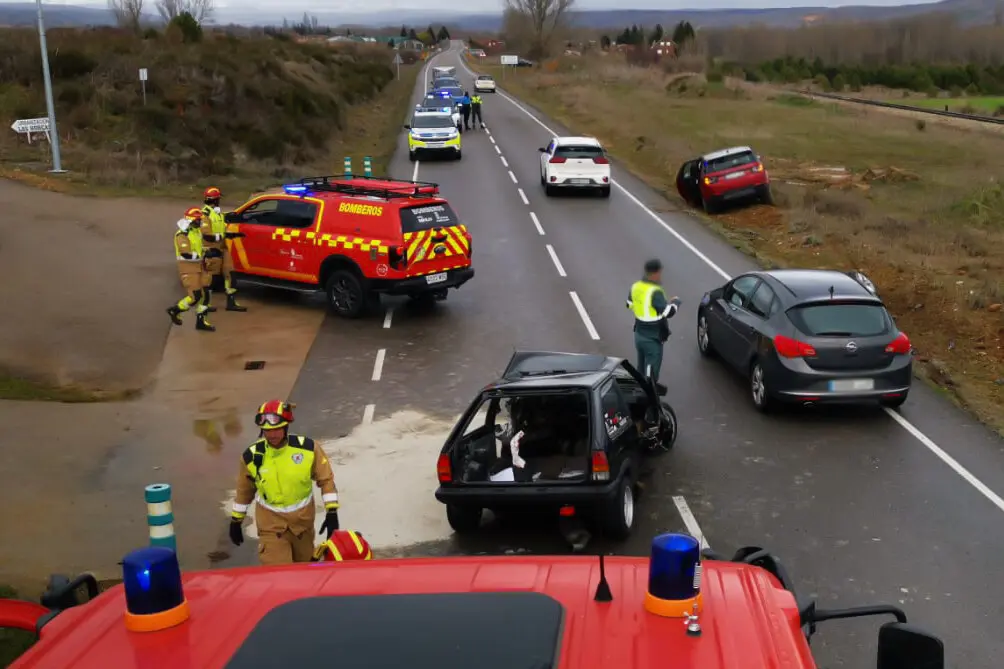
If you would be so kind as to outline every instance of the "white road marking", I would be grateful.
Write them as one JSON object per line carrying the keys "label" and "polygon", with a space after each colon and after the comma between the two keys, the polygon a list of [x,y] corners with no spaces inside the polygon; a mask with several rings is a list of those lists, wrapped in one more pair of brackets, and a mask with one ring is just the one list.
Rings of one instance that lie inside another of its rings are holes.
{"label": "white road marking", "polygon": [[382,348],[377,351],[377,353],[371,379],[373,381],[379,381],[382,374],[382,370],[386,354],[386,348]]}
{"label": "white road marking", "polygon": [[386,311],[385,318],[383,322],[383,328],[388,330],[391,326],[392,322],[393,308],[388,308]]}
{"label": "white road marking", "polygon": [[375,404],[367,404],[364,409],[362,424],[367,425],[373,422],[374,415],[375,411]]}
{"label": "white road marking", "polygon": [[500,148],[497,145],[493,148],[496,150],[497,154],[501,156],[502,155],[501,152]]}
{"label": "white road marking", "polygon": [[522,200],[525,205],[529,205],[529,202],[527,197],[525,193],[522,188],[518,188],[518,192]]}
{"label": "white road marking", "polygon": [[[898,424],[926,448],[947,465],[989,501],[1004,512],[1004,500],[997,494],[956,460],[949,455],[919,429],[893,409],[885,407],[882,409]],[[730,280],[732,277],[692,244],[629,191],[614,180],[610,181],[642,210],[725,280]],[[513,98],[499,91],[498,95],[512,104],[546,131],[555,137],[559,134],[541,121],[531,112]],[[464,68],[471,72],[470,68],[460,60]]]}
{"label": "white road marking", "polygon": [[504,157],[500,153],[500,159],[504,166],[507,168],[509,167],[508,163]]}
{"label": "white road marking", "polygon": [[600,337],[593,324],[580,299],[575,291],[570,291],[570,296],[590,336],[594,340],[600,340]]}
{"label": "white road marking", "polygon": [[540,223],[535,213],[530,211],[530,216],[540,236],[544,236],[545,232]]}
{"label": "white road marking", "polygon": [[412,181],[417,181],[418,179],[419,168],[420,162],[416,161],[414,165],[413,173],[412,177]]}
{"label": "white road marking", "polygon": [[518,184],[517,178],[511,170],[509,170],[508,173],[511,179],[514,184]]}
{"label": "white road marking", "polygon": [[548,244],[547,243],[546,247],[549,254],[558,272],[561,277],[567,277],[566,273],[552,245]]}
{"label": "white road marking", "polygon": [[494,137],[493,138],[489,132],[489,138],[493,145],[496,144]]}
{"label": "white road marking", "polygon": [[680,496],[673,496],[672,500],[678,511],[688,532],[696,539],[698,539],[702,550],[710,547],[696,519],[684,497]]}

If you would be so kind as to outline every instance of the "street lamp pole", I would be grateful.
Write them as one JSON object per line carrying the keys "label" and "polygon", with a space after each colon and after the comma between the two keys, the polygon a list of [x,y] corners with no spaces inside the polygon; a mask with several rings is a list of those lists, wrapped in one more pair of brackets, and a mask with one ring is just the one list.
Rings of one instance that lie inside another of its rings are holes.
{"label": "street lamp pole", "polygon": [[62,168],[61,161],[59,135],[57,128],[52,88],[50,68],[48,59],[46,38],[43,17],[43,12],[41,0],[36,0],[39,32],[45,91],[49,124],[49,137],[53,162],[51,172],[56,173],[66,172]]}

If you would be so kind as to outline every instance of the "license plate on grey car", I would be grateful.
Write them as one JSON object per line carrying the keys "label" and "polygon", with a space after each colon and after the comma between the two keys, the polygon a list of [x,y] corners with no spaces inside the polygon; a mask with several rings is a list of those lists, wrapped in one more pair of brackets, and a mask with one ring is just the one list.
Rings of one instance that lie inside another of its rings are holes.
{"label": "license plate on grey car", "polygon": [[874,379],[847,379],[845,380],[833,380],[829,382],[829,391],[834,392],[865,391],[874,390]]}

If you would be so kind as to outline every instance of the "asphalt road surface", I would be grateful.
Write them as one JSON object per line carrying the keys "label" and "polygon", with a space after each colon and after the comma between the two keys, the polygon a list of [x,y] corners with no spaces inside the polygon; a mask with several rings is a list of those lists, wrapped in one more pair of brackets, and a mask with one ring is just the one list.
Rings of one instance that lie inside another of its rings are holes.
{"label": "asphalt road surface", "polygon": [[[790,411],[766,417],[753,410],[744,381],[697,353],[695,309],[703,293],[755,264],[615,165],[612,197],[545,197],[539,182],[539,153],[552,134],[573,134],[503,93],[483,96],[488,131],[463,134],[463,161],[409,163],[404,138],[392,167],[393,176],[435,181],[473,233],[476,278],[434,308],[420,312],[402,301],[389,301],[386,317],[352,322],[329,318],[320,332],[294,390],[300,421],[316,433],[334,435],[408,407],[447,417],[466,407],[475,391],[500,372],[514,348],[540,348],[633,356],[631,317],[624,306],[625,295],[647,257],[658,256],[664,263],[664,286],[683,300],[683,311],[674,318],[662,374],[681,422],[680,438],[638,504],[635,537],[621,545],[597,548],[626,554],[647,555],[651,535],[666,531],[701,532],[711,547],[728,555],[741,544],[767,547],[785,561],[801,591],[816,595],[823,607],[892,602],[905,608],[911,620],[944,637],[953,666],[991,669],[1004,651],[1004,641],[996,632],[1004,585],[991,575],[1004,552],[1004,502],[992,491],[1004,491],[1001,441],[919,383],[900,414],[875,408],[839,408]],[[879,619],[824,623],[813,643],[818,661],[824,668],[873,666]],[[448,536],[401,553],[561,551],[549,531],[525,532],[519,528],[487,528],[477,540],[459,544]],[[472,79],[456,48],[435,58],[435,64],[456,65],[462,82]],[[374,473],[374,488],[385,483]],[[415,96],[423,94],[424,75]]]}

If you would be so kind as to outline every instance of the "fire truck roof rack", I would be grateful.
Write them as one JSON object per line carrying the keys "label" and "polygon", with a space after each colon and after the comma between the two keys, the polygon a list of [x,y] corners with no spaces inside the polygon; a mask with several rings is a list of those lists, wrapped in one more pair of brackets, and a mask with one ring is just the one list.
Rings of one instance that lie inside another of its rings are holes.
{"label": "fire truck roof rack", "polygon": [[[385,178],[366,175],[350,174],[322,176],[304,178],[295,183],[305,186],[308,191],[340,193],[352,195],[377,196],[387,199],[396,198],[428,197],[439,193],[439,183]],[[377,182],[372,185],[365,183],[366,181]]]}

